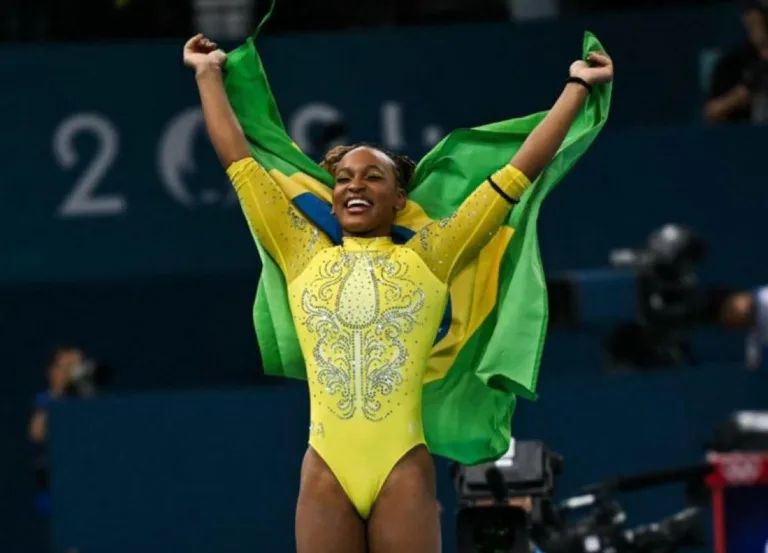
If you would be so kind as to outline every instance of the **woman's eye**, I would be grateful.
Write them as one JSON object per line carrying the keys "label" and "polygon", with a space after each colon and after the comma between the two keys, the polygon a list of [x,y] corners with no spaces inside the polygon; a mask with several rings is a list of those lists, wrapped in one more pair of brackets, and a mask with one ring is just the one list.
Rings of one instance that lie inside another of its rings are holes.
{"label": "woman's eye", "polygon": [[350,181],[350,178],[348,177],[340,177],[336,179],[337,184],[344,184]]}
{"label": "woman's eye", "polygon": [[371,175],[368,175],[367,178],[369,180],[377,181],[382,180],[383,177],[380,175],[375,174]]}

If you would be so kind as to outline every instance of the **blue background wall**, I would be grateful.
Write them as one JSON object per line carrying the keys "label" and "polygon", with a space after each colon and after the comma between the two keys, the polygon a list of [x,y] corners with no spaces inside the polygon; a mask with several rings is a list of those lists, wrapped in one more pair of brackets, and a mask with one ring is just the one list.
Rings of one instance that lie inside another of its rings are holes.
{"label": "blue background wall", "polygon": [[[189,426],[175,443],[201,455],[188,474],[218,463],[233,469],[206,472],[198,487],[185,487],[193,501],[208,493],[224,503],[223,490],[240,486],[246,491],[221,507],[239,510],[230,551],[255,539],[246,522],[268,516],[253,496],[260,488],[257,473],[269,468],[255,462],[243,482],[236,480],[243,459],[257,459],[266,438],[259,390],[175,396],[171,388],[231,389],[264,384],[277,409],[295,406],[285,424],[299,431],[284,443],[285,491],[276,512],[288,513],[293,502],[289,481],[304,435],[301,399],[261,376],[250,311],[258,272],[257,256],[246,227],[201,129],[192,77],[180,67],[178,43],[89,46],[0,47],[0,69],[15,76],[0,92],[0,147],[4,153],[0,175],[0,332],[4,362],[0,401],[0,545],[5,553],[41,551],[46,539],[31,507],[32,479],[25,431],[34,393],[44,386],[44,365],[55,342],[76,343],[115,366],[113,393],[165,389],[168,403],[154,396],[105,403],[124,436],[102,425],[105,451],[118,452],[121,444],[148,440],[151,454],[170,449],[157,435],[138,436],[131,412],[165,418],[164,428],[183,423],[173,409],[189,414]],[[766,281],[768,262],[751,243],[768,202],[763,157],[768,130],[757,128],[704,128],[698,124],[702,78],[712,49],[739,40],[738,19],[731,10],[643,14],[632,21],[607,17],[518,26],[497,25],[264,39],[262,49],[286,122],[309,153],[318,126],[306,117],[327,118],[338,112],[348,123],[350,139],[376,140],[418,156],[430,145],[424,135],[545,109],[555,97],[569,62],[579,53],[582,30],[593,29],[616,59],[618,74],[611,122],[593,149],[544,207],[541,223],[542,254],[549,273],[604,265],[610,248],[640,245],[650,230],[667,220],[691,224],[706,235],[712,249],[702,274],[709,280],[742,287]],[[741,336],[700,335],[698,346],[710,364],[677,372],[648,375],[603,375],[598,336],[553,334],[545,352],[539,403],[521,405],[515,423],[519,436],[545,439],[566,456],[565,491],[615,474],[701,459],[700,442],[715,421],[736,407],[765,407],[765,376],[743,371]],[[243,448],[242,458],[219,457],[193,434],[195,427],[211,439],[226,430],[239,438],[227,447]],[[630,503],[640,520],[667,514],[671,496],[647,495]],[[147,474],[147,489],[182,490],[160,470]],[[371,60],[397,77],[379,80],[362,70]],[[92,476],[102,483],[110,466],[117,475],[121,465],[107,465]],[[93,455],[85,441],[69,457]],[[242,415],[232,427],[232,405],[242,406]],[[75,188],[88,191],[86,202],[72,198]],[[69,538],[63,521],[56,535]],[[137,502],[124,507],[138,514]]]}
{"label": "blue background wall", "polygon": [[[0,112],[3,122],[0,144],[5,154],[0,177],[0,232],[12,239],[0,243],[0,280],[58,280],[180,273],[251,271],[256,267],[238,209],[204,137],[192,75],[179,62],[179,43],[0,47],[0,69],[15,77],[4,84]],[[285,121],[295,140],[312,155],[319,123],[340,117],[347,123],[350,139],[375,140],[419,157],[434,141],[424,139],[455,129],[547,109],[556,98],[571,61],[580,55],[583,30],[593,29],[616,59],[617,76],[610,127],[699,122],[702,60],[713,46],[729,45],[740,37],[738,17],[730,9],[634,15],[630,18],[604,17],[525,25],[497,25],[382,31],[340,35],[264,38],[262,51]],[[656,152],[654,161],[673,161],[669,150]],[[602,151],[604,156],[625,152],[625,146]],[[622,168],[630,161],[618,158]],[[384,69],[388,78],[376,77]],[[611,166],[612,177],[621,172]]]}
{"label": "blue background wall", "polygon": [[[53,535],[59,551],[74,546],[82,553],[129,553],[135,551],[240,552],[293,550],[293,514],[308,421],[306,390],[299,384],[242,391],[196,392],[106,398],[89,403],[63,405],[55,414],[51,447],[56,460],[53,475],[56,510]],[[562,492],[576,492],[580,486],[618,475],[701,461],[707,430],[735,408],[765,407],[766,374],[738,371],[728,366],[712,366],[672,373],[648,375],[614,375],[608,378],[596,371],[549,370],[542,380],[542,401],[521,407],[514,429],[518,436],[545,440],[566,458],[565,473],[559,484]],[[648,522],[668,516],[685,504],[680,486],[624,497],[632,522]],[[445,461],[438,464],[439,495],[444,507],[443,528],[446,553],[452,553],[454,495]]]}

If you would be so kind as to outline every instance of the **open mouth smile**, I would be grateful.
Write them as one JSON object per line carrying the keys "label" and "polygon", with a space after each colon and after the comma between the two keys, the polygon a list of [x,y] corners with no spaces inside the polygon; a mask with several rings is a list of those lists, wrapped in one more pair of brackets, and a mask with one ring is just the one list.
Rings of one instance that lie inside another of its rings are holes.
{"label": "open mouth smile", "polygon": [[350,198],[345,201],[344,206],[347,212],[351,214],[360,214],[364,213],[369,210],[372,206],[371,202],[365,199],[361,198]]}

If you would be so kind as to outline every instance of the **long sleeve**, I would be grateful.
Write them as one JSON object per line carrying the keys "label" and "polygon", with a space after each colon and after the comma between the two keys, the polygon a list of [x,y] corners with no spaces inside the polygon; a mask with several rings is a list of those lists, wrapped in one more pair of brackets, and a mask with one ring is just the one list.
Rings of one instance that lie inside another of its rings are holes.
{"label": "long sleeve", "polygon": [[301,273],[311,260],[319,251],[332,245],[329,239],[297,210],[281,188],[259,164],[251,157],[236,162],[229,166],[227,173],[235,189],[241,206],[251,231],[278,264],[289,283]]}
{"label": "long sleeve", "polygon": [[[476,189],[462,204],[455,213],[444,219],[430,223],[409,240],[406,245],[418,253],[430,269],[438,278],[447,283],[468,263],[477,256],[482,249],[504,223],[514,205],[508,199],[518,200],[530,183],[527,177],[517,169],[510,165],[506,165]],[[491,180],[508,197],[507,199],[491,184]]]}

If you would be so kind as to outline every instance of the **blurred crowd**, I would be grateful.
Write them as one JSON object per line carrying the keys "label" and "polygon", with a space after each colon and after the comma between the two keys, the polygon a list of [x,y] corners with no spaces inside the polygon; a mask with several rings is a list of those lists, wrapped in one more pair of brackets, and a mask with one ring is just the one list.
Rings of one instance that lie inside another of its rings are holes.
{"label": "blurred crowd", "polygon": [[[194,30],[201,30],[220,39],[239,39],[252,29],[253,21],[269,7],[270,0],[38,0],[4,0],[0,5],[0,41],[50,40],[88,40],[122,38],[149,38],[187,36]],[[554,16],[559,13],[692,6],[721,2],[726,0],[576,0],[334,0],[330,3],[313,0],[277,0],[282,5],[271,26],[271,31],[298,31],[417,24],[433,24],[488,20]]]}
{"label": "blurred crowd", "polygon": [[[200,31],[219,41],[237,41],[248,35],[269,7],[272,0],[28,0],[6,0],[0,4],[0,40],[5,41],[86,41],[115,39],[185,37]],[[571,12],[697,6],[719,0],[542,0],[334,0],[330,2],[317,2],[313,0],[277,0],[281,5],[270,26],[271,32],[289,32],[379,26],[450,23],[468,21],[517,19]],[[745,40],[739,45],[720,45],[723,50],[710,79],[702,118],[711,123],[746,122],[763,123],[768,119],[768,0],[737,0],[742,7]]]}

